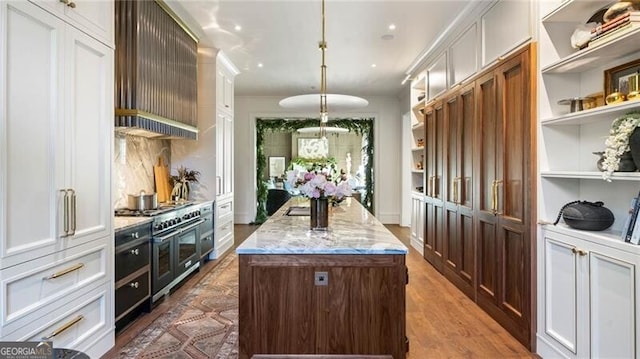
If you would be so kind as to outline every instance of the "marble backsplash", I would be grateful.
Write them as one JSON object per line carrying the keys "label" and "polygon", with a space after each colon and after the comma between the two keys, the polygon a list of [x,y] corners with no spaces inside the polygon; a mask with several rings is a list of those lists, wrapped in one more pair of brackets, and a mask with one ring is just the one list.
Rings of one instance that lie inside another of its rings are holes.
{"label": "marble backsplash", "polygon": [[155,193],[154,166],[157,162],[160,156],[163,160],[165,165],[170,165],[171,155],[171,141],[167,140],[149,139],[144,137],[116,134],[114,146],[114,208],[122,208],[127,206],[127,195],[138,193],[142,190],[148,193]]}

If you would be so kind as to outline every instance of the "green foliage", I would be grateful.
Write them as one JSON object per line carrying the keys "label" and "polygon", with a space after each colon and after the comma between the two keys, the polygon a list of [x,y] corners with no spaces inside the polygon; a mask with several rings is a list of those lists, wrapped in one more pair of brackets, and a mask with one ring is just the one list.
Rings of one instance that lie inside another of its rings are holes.
{"label": "green foliage", "polygon": [[[280,118],[270,119],[262,119],[258,118],[256,121],[256,178],[258,185],[256,192],[257,198],[257,211],[254,223],[264,223],[267,218],[266,210],[267,186],[263,180],[266,169],[266,159],[264,155],[264,135],[265,131],[274,131],[294,132],[301,128],[310,127],[316,127],[320,125],[320,120],[315,118],[289,120]],[[367,161],[365,176],[366,185],[365,190],[365,195],[362,203],[372,214],[374,206],[373,193],[374,186],[373,169],[374,137],[373,118],[363,119],[344,118],[331,120],[327,124],[327,126],[346,128],[351,132],[364,136],[367,140],[368,145],[364,148]],[[335,158],[333,163],[335,167]]]}

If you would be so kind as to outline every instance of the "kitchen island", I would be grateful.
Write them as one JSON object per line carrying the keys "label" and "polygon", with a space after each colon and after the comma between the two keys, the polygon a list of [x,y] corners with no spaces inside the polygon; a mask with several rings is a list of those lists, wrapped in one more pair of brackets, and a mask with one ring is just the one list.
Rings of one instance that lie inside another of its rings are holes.
{"label": "kitchen island", "polygon": [[383,355],[399,359],[405,358],[407,344],[405,330],[405,286],[408,280],[405,259],[407,248],[358,202],[349,198],[338,206],[331,208],[328,232],[309,231],[310,216],[286,216],[290,207],[308,206],[308,199],[294,198],[284,205],[236,249],[239,259],[239,357],[246,359],[259,354],[332,354]]}

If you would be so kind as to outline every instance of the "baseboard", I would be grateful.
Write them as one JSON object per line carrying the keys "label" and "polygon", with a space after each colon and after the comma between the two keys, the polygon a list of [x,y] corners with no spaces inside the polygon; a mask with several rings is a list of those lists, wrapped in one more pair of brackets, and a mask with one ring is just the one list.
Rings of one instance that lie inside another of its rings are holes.
{"label": "baseboard", "polygon": [[381,223],[386,224],[398,224],[400,221],[400,215],[397,213],[390,213],[386,214],[382,213],[380,213],[375,215],[375,216]]}
{"label": "baseboard", "polygon": [[227,240],[223,242],[219,243],[216,243],[216,247],[209,255],[209,259],[216,259],[220,258],[229,250],[233,247],[234,241],[234,236],[229,236]]}
{"label": "baseboard", "polygon": [[547,339],[542,337],[538,334],[536,334],[536,354],[543,358],[562,358],[569,359],[569,356],[566,355],[553,346]]}
{"label": "baseboard", "polygon": [[234,212],[234,223],[239,224],[249,224],[255,221],[255,216],[251,214],[247,213],[242,213]]}
{"label": "baseboard", "polygon": [[418,238],[411,237],[410,244],[411,242],[411,247],[412,247],[422,255],[424,255],[424,244],[417,239]]}

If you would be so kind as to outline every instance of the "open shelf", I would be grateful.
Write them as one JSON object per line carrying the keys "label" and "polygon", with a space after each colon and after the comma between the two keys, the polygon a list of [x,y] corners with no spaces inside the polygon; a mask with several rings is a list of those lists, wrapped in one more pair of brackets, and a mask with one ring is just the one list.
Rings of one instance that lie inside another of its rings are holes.
{"label": "open shelf", "polygon": [[414,147],[410,150],[413,152],[415,152],[424,151],[424,147]]}
{"label": "open shelf", "polygon": [[637,45],[640,41],[640,24],[632,23],[633,27],[631,29],[615,38],[598,46],[585,48],[574,53],[547,66],[542,69],[542,74],[559,73],[578,73],[598,68],[627,55],[629,55],[638,51]]}
{"label": "open shelf", "polygon": [[579,230],[569,227],[561,221],[557,225],[549,224],[549,221],[540,221],[540,222],[545,230],[554,232],[575,237],[609,247],[627,251],[632,251],[640,255],[640,246],[625,242],[621,238],[621,233],[620,231],[608,229],[603,231],[589,231]]}
{"label": "open shelf", "polygon": [[542,18],[542,23],[563,22],[575,22],[579,19],[581,19],[585,22],[595,13],[599,10],[612,3],[610,0],[586,1],[569,0],[563,2],[561,5]]}
{"label": "open shelf", "polygon": [[[602,176],[602,172],[594,171],[541,171],[541,177],[546,178],[565,178],[584,179],[597,180],[605,182]],[[614,172],[611,178],[615,181],[617,180],[634,181],[640,181],[640,172]]]}
{"label": "open shelf", "polygon": [[617,104],[602,106],[587,110],[579,111],[556,117],[541,120],[541,125],[576,125],[593,123],[603,121],[610,121],[631,111],[636,110],[640,111],[640,100],[632,100]]}

